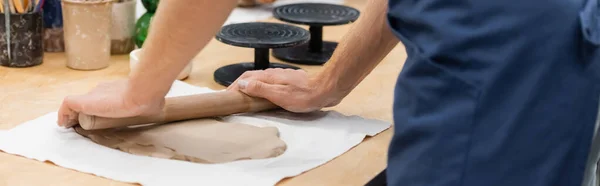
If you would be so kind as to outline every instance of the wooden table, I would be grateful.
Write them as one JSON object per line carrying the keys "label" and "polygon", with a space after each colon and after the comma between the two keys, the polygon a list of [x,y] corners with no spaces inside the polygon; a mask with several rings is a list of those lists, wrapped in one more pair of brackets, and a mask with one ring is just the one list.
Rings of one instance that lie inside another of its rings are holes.
{"label": "wooden table", "polygon": [[[70,69],[65,66],[66,60],[63,53],[46,53],[42,65],[29,68],[12,68],[0,67],[0,130],[6,130],[47,113],[57,111],[63,98],[67,95],[85,93],[99,82],[127,77],[129,70],[129,59],[127,55],[113,56],[109,68],[95,71],[79,71]],[[286,179],[279,183],[282,185],[363,185],[378,173],[383,170],[386,165],[386,158],[388,146],[393,131],[389,129],[374,137],[367,138],[364,142],[342,155],[323,165],[296,177]],[[406,57],[403,46],[399,44],[370,75],[339,105],[333,109],[345,114],[356,115],[392,122],[392,112],[393,90],[396,79]],[[11,185],[128,185],[128,184],[99,177],[56,166],[48,162],[46,163],[0,152],[0,186]],[[193,70],[189,78],[185,82],[214,89],[225,89],[213,81],[213,72],[219,67],[228,64],[253,60],[253,50],[226,45],[214,40],[195,58]],[[351,25],[324,27],[324,39],[338,41]],[[360,10],[364,8],[366,2],[359,0],[350,0],[345,3]],[[313,74],[317,72],[322,68],[318,66],[307,66],[297,65]],[[271,18],[268,22],[279,22]],[[272,61],[279,62],[271,56]]]}

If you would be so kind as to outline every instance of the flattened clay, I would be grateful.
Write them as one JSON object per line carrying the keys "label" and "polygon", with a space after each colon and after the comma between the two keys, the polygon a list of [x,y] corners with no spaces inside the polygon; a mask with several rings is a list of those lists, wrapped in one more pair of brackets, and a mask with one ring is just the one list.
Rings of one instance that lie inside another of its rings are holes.
{"label": "flattened clay", "polygon": [[199,119],[159,125],[150,125],[138,127],[87,131],[78,126],[74,128],[77,133],[90,139],[96,143],[111,148],[117,149],[129,153],[138,155],[210,164],[215,163],[224,163],[238,160],[253,159],[260,159],[276,157],[284,153],[287,147],[284,141],[280,140],[278,130],[274,127],[256,127],[250,125],[224,122],[213,119]]}

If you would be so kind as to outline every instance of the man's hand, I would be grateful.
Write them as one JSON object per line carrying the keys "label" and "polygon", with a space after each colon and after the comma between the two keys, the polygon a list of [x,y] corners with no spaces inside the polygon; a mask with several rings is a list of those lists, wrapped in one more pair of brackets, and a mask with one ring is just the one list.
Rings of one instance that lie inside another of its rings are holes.
{"label": "man's hand", "polygon": [[164,98],[146,101],[135,100],[136,95],[133,95],[129,89],[128,80],[122,80],[100,84],[85,95],[69,96],[65,98],[59,110],[58,117],[58,126],[71,127],[77,124],[78,115],[81,113],[103,117],[110,117],[115,118],[154,114],[160,112],[164,104]]}
{"label": "man's hand", "polygon": [[305,71],[288,69],[266,69],[268,70],[250,71],[246,72],[239,77],[232,85],[228,87],[227,91],[240,91],[250,96],[264,98],[285,109],[292,112],[311,112],[323,108],[338,105],[343,96],[338,96],[334,93],[329,91],[315,79],[311,79]]}
{"label": "man's hand", "polygon": [[386,19],[388,0],[368,0],[367,6],[359,18],[341,40],[330,59],[316,76],[309,78],[306,72],[300,70],[280,69],[269,69],[262,71],[254,71],[246,72],[231,85],[227,90],[239,90],[251,96],[264,98],[289,111],[296,112],[311,112],[326,107],[335,106],[359,84],[396,45],[399,41],[394,35],[387,24]]}

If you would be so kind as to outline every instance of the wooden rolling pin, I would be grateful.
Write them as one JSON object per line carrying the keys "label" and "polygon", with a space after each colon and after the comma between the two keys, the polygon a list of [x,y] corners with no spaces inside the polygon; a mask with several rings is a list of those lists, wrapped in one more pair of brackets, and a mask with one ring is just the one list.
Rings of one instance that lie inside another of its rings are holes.
{"label": "wooden rolling pin", "polygon": [[224,116],[238,113],[263,111],[278,108],[277,106],[265,99],[251,97],[238,91],[220,91],[220,92],[201,94],[186,96],[166,98],[164,108],[160,114],[149,116],[140,116],[125,118],[108,118],[79,114],[79,125],[86,130],[91,130],[113,128],[130,126],[143,124],[162,123],[208,117]]}

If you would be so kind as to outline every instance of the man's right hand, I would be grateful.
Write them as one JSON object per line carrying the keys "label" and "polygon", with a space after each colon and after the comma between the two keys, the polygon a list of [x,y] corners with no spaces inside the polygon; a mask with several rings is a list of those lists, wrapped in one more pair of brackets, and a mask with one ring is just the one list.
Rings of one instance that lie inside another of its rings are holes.
{"label": "man's right hand", "polygon": [[266,70],[248,71],[241,75],[232,85],[227,88],[228,91],[240,91],[250,96],[264,98],[281,107],[289,111],[302,113],[315,111],[325,107],[330,107],[339,104],[342,99],[345,95],[341,95],[336,93],[315,78],[310,78],[306,72],[301,70],[283,69],[268,69]]}
{"label": "man's right hand", "polygon": [[357,86],[399,42],[387,23],[387,16],[388,0],[368,0],[367,7],[361,12],[364,12],[341,39],[336,49],[328,61],[314,78],[309,78],[308,74],[302,70],[280,69],[271,69],[245,72],[227,90],[238,90],[251,96],[264,98],[281,107],[292,112],[311,112],[326,107],[335,106]]}

